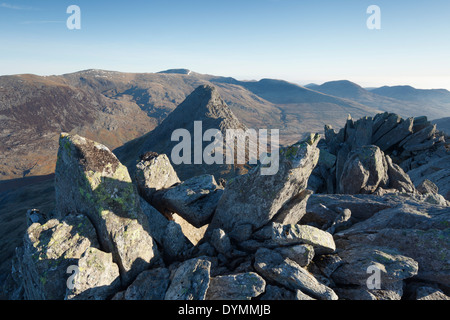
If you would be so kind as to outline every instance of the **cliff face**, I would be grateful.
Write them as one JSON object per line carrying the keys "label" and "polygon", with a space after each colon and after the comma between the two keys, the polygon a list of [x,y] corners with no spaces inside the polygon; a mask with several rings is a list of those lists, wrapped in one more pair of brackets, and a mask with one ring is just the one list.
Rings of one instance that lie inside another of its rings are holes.
{"label": "cliff face", "polygon": [[[28,217],[28,228],[21,245],[16,251],[11,274],[3,290],[13,299],[82,299],[155,300],[252,299],[328,300],[345,299],[382,300],[415,299],[450,299],[449,265],[450,217],[449,206],[436,182],[415,180],[415,169],[426,168],[421,178],[444,176],[447,171],[431,169],[426,165],[436,160],[448,164],[448,143],[425,119],[403,119],[391,114],[381,114],[373,118],[349,119],[345,127],[337,133],[327,126],[325,140],[315,134],[279,151],[279,172],[270,176],[261,176],[258,165],[246,174],[219,184],[212,175],[206,174],[181,181],[165,155],[147,153],[137,164],[135,185],[127,169],[106,146],[77,135],[61,134],[56,169],[56,210],[52,217],[30,210]],[[421,159],[426,156],[431,158],[421,166]]]}

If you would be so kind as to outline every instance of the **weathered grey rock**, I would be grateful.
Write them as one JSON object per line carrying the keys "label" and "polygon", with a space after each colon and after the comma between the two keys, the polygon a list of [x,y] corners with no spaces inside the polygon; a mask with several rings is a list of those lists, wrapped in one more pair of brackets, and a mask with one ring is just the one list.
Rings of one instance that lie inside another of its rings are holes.
{"label": "weathered grey rock", "polygon": [[270,300],[268,301],[285,300],[296,300],[296,293],[293,292],[285,288],[273,285],[268,284],[265,289],[265,293],[260,296],[260,300],[265,301]]}
{"label": "weathered grey rock", "polygon": [[350,152],[350,148],[348,144],[344,144],[338,151],[337,155],[336,166],[336,193],[343,193],[343,192],[340,187],[340,182],[344,168],[344,166],[346,163]]}
{"label": "weathered grey rock", "polygon": [[360,300],[367,301],[373,301],[377,300],[377,297],[370,292],[367,288],[361,287],[352,288],[344,287],[339,287],[335,289],[335,290],[338,295],[340,300],[351,300],[362,301]]}
{"label": "weathered grey rock", "polygon": [[352,150],[356,149],[363,146],[372,144],[372,137],[373,121],[371,117],[365,117],[360,119],[355,122],[355,131],[352,136],[347,140],[350,145]]}
{"label": "weathered grey rock", "polygon": [[235,274],[233,275],[219,276],[211,278],[209,287],[206,296],[206,300],[250,300],[260,295],[264,292],[266,283],[262,277],[252,271],[248,273]]}
{"label": "weathered grey rock", "polygon": [[70,212],[79,212],[88,216],[97,230],[99,241],[104,251],[111,252],[120,269],[123,283],[127,284],[142,271],[149,267],[153,259],[159,255],[157,249],[147,227],[148,223],[139,206],[139,197],[132,182],[127,170],[109,149],[102,145],[77,135],[70,135],[62,133],[60,139],[60,144],[55,176],[56,210],[62,217]]}
{"label": "weathered grey rock", "polygon": [[423,286],[416,289],[416,300],[434,300],[432,301],[439,300],[450,300],[450,297],[446,295],[440,290],[432,287]]}
{"label": "weathered grey rock", "polygon": [[302,267],[308,266],[314,257],[314,249],[311,245],[305,244],[299,244],[301,245],[296,245],[285,247],[279,247],[274,250],[280,253],[283,258],[288,258],[296,263]]}
{"label": "weathered grey rock", "polygon": [[385,135],[389,132],[393,130],[397,125],[397,124],[401,122],[401,117],[396,114],[384,114],[382,118],[379,118],[379,122],[378,124],[374,124],[374,127],[378,127],[379,128],[374,131],[372,138],[372,144],[374,144]]}
{"label": "weathered grey rock", "polygon": [[379,139],[375,141],[375,145],[379,146],[382,151],[386,151],[403,140],[407,137],[413,133],[413,126],[414,118],[409,118],[407,119],[403,119],[398,123],[396,127],[383,136]]}
{"label": "weathered grey rock", "polygon": [[72,214],[65,217],[61,222],[55,219],[50,220],[43,225],[36,223],[30,226],[25,234],[23,251],[19,249],[17,255],[18,261],[17,265],[23,282],[24,294],[24,298],[28,300],[61,300],[65,298],[67,285],[66,282],[70,274],[67,274],[68,267],[72,265],[77,265],[79,260],[85,251],[92,247],[98,248],[99,246],[94,228],[88,219],[82,215],[74,215]]}
{"label": "weathered grey rock", "polygon": [[199,228],[209,223],[224,190],[218,186],[213,175],[202,175],[190,179],[171,188],[161,191],[163,193],[157,196],[159,202],[158,207],[162,207],[168,211],[175,212],[195,227]]}
{"label": "weathered grey rock", "polygon": [[310,190],[306,189],[300,192],[296,195],[283,206],[277,213],[271,221],[283,224],[297,224],[306,213],[306,209],[308,198],[314,193]]}
{"label": "weathered grey rock", "polygon": [[402,192],[415,193],[415,187],[410,178],[403,170],[401,167],[394,163],[390,157],[386,154],[386,161],[388,166],[389,186],[391,188],[397,189],[398,191]]}
{"label": "weathered grey rock", "polygon": [[325,300],[337,300],[338,298],[332,289],[320,283],[309,273],[303,268],[293,261],[289,259],[283,259],[281,255],[269,249],[262,248],[257,251],[255,258],[255,262],[254,266],[257,272],[259,273],[267,279],[274,281],[294,291],[299,290],[314,298]]}
{"label": "weathered grey rock", "polygon": [[401,300],[403,293],[403,281],[400,281],[391,283],[381,284],[381,289],[368,289],[367,286],[351,287],[344,287],[336,288],[336,291],[340,299],[347,300]]}
{"label": "weathered grey rock", "polygon": [[352,223],[351,224],[350,218],[351,220],[351,210],[347,209],[344,209],[340,208],[340,212],[341,212],[335,219],[331,225],[327,230],[328,233],[333,234],[342,230],[350,227]]}
{"label": "weathered grey rock", "polygon": [[306,300],[304,301],[317,300],[313,298],[299,290],[296,290],[295,296],[295,300],[303,300],[301,301]]}
{"label": "weathered grey rock", "polygon": [[318,257],[315,261],[315,264],[326,277],[330,277],[334,271],[344,263],[344,261],[336,254],[332,254],[334,255],[322,255]]}
{"label": "weathered grey rock", "polygon": [[158,155],[155,153],[148,153],[143,156],[140,162],[136,166],[136,181],[140,194],[150,203],[152,203],[152,199],[155,192],[159,190],[168,188],[176,184],[181,182],[172,166],[168,157],[164,154]]}
{"label": "weathered grey rock", "polygon": [[158,244],[162,244],[166,229],[170,221],[158,211],[145,200],[141,197],[139,197],[139,202],[142,212],[146,215],[148,223],[148,228],[153,238]]}
{"label": "weathered grey rock", "polygon": [[221,229],[214,229],[212,233],[210,242],[219,253],[226,255],[230,255],[233,248],[232,248],[230,240],[226,233]]}
{"label": "weathered grey rock", "polygon": [[442,230],[432,229],[427,230],[407,229],[392,229],[388,228],[369,233],[365,232],[347,236],[345,238],[336,241],[338,248],[345,248],[348,244],[355,243],[363,244],[380,247],[385,247],[397,250],[401,254],[417,261],[419,265],[417,279],[438,283],[449,288],[450,286],[450,250],[448,250],[448,244],[450,240],[450,230],[447,223],[447,228]]}
{"label": "weathered grey rock", "polygon": [[361,245],[355,244],[344,250],[338,252],[339,257],[344,261],[343,265],[338,268],[333,272],[332,277],[335,282],[339,284],[350,285],[358,285],[365,286],[372,272],[370,268],[376,268],[380,273],[380,279],[381,283],[390,283],[395,282],[412,277],[418,273],[418,263],[412,259],[401,255],[398,251],[384,247],[376,247],[368,245]]}
{"label": "weathered grey rock", "polygon": [[436,194],[439,192],[439,188],[431,181],[427,179],[424,179],[416,188],[416,190],[422,194]]}
{"label": "weathered grey rock", "polygon": [[210,273],[211,263],[210,261],[198,258],[194,258],[184,262],[176,269],[169,287],[165,295],[165,300],[204,300],[210,283]]}
{"label": "weathered grey rock", "polygon": [[220,227],[232,236],[233,230],[241,225],[250,224],[255,229],[259,228],[270,222],[280,209],[290,200],[296,195],[306,188],[309,176],[316,165],[319,158],[319,151],[317,144],[320,136],[316,135],[307,140],[286,148],[280,150],[280,154],[279,165],[277,173],[273,175],[261,175],[259,166],[251,170],[248,174],[237,177],[228,184],[218,205],[212,221],[209,227],[210,231]]}
{"label": "weathered grey rock", "polygon": [[185,255],[193,246],[189,241],[184,235],[182,231],[181,226],[174,221],[169,221],[169,222],[164,232],[164,235],[162,240],[163,254],[168,261],[181,260]]}
{"label": "weathered grey rock", "polygon": [[400,143],[399,146],[404,148],[406,149],[409,147],[419,144],[423,143],[424,141],[429,139],[433,137],[436,132],[436,125],[429,125],[421,130],[409,136]]}
{"label": "weathered grey rock", "polygon": [[78,261],[78,272],[73,279],[73,286],[69,287],[66,294],[66,300],[105,300],[117,292],[120,288],[120,279],[119,268],[112,260],[112,254],[103,252],[95,248],[90,247],[86,250]]}
{"label": "weathered grey rock", "polygon": [[348,158],[344,165],[341,177],[339,181],[339,187],[341,192],[345,194],[371,193],[375,192],[378,187],[386,187],[388,180],[388,176],[387,172],[388,168],[383,152],[376,146],[370,145],[372,146],[366,146],[353,150],[348,156]]}
{"label": "weathered grey rock", "polygon": [[123,300],[164,300],[164,298],[170,282],[170,273],[168,269],[164,268],[157,268],[145,271],[139,274],[135,281],[131,284],[123,294]]}
{"label": "weathered grey rock", "polygon": [[305,225],[282,225],[278,223],[272,223],[252,235],[259,240],[269,240],[279,246],[283,246],[299,244],[307,244],[312,245],[316,254],[325,254],[334,252],[336,248],[332,235],[327,232],[311,226]]}

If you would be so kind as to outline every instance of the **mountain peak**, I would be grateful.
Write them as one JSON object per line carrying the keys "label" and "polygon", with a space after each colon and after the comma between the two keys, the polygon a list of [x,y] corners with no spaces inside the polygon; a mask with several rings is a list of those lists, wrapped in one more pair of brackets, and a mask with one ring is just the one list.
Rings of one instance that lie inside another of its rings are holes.
{"label": "mountain peak", "polygon": [[170,69],[158,72],[158,73],[163,74],[180,74],[189,75],[192,71],[188,69],[181,68],[179,69]]}

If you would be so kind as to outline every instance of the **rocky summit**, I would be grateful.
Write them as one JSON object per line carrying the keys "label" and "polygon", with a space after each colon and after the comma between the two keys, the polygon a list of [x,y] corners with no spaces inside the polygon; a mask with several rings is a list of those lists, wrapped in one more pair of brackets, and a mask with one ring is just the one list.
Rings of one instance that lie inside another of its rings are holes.
{"label": "rocky summit", "polygon": [[[395,114],[383,113],[355,120],[349,117],[345,127],[336,132],[329,126],[325,126],[325,137],[314,134],[292,145],[279,148],[279,169],[275,175],[261,175],[258,163],[246,173],[224,181],[206,173],[186,179],[179,177],[167,154],[150,150],[134,150],[143,155],[136,162],[132,174],[106,146],[75,134],[60,134],[55,177],[56,209],[52,212],[28,211],[28,228],[23,237],[23,244],[16,249],[11,271],[4,285],[4,291],[10,299],[87,300],[401,300],[449,300],[450,290],[450,154],[448,138],[424,117],[402,118]],[[218,106],[222,103],[213,88],[202,87],[182,106],[189,109],[196,103],[200,106]],[[224,111],[219,108],[211,121],[219,122]],[[156,134],[169,125],[165,124]]]}

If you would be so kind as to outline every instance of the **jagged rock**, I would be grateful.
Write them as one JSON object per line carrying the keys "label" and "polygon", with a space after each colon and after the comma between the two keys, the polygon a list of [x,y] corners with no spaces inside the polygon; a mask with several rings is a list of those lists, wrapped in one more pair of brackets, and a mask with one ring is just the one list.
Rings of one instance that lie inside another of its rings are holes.
{"label": "jagged rock", "polygon": [[334,252],[336,248],[332,235],[326,232],[314,227],[306,225],[284,225],[277,223],[272,223],[252,235],[257,239],[262,240],[268,240],[278,246],[282,246],[300,244],[307,244],[312,245],[316,254],[325,254]]}
{"label": "jagged rock", "polygon": [[408,119],[402,120],[398,123],[396,127],[383,136],[379,139],[375,141],[375,145],[379,146],[382,151],[386,151],[412,134],[413,125],[414,119],[409,117]]}
{"label": "jagged rock", "polygon": [[367,286],[351,287],[346,287],[336,288],[336,292],[339,296],[340,299],[347,300],[400,300],[403,295],[403,281],[398,281],[391,283],[381,283],[381,289],[368,289]]}
{"label": "jagged rock", "polygon": [[164,208],[164,210],[171,212],[175,212],[195,227],[199,228],[209,223],[219,201],[222,195],[223,191],[217,184],[213,175],[201,175],[187,180],[182,183],[168,189],[161,191],[155,196],[153,201],[158,203],[157,208]]}
{"label": "jagged rock", "polygon": [[170,285],[165,295],[165,300],[204,300],[210,283],[210,275],[211,263],[210,261],[198,258],[194,258],[183,262],[175,271]]}
{"label": "jagged rock", "polygon": [[88,248],[81,257],[78,262],[79,273],[74,276],[73,283],[73,288],[68,288],[66,296],[66,300],[105,300],[119,290],[120,286],[120,279],[119,268],[112,260],[112,254],[103,252],[95,248]]}
{"label": "jagged rock", "polygon": [[307,203],[306,213],[302,219],[300,220],[301,224],[306,224],[311,225],[323,230],[327,228],[335,220],[338,215],[337,212],[328,208],[324,205],[320,203],[311,204],[310,200],[308,204]]}
{"label": "jagged rock", "polygon": [[436,125],[429,125],[421,130],[409,136],[400,143],[399,146],[405,148],[403,149],[408,149],[408,146],[409,147],[423,143],[426,140],[428,140],[433,137],[436,132]]}
{"label": "jagged rock", "polygon": [[322,300],[337,300],[338,298],[333,290],[317,281],[314,277],[303,268],[293,261],[289,259],[285,259],[279,254],[271,250],[265,248],[261,248],[256,253],[254,266],[257,272],[269,280],[276,282],[292,290],[299,290],[314,298]]}
{"label": "jagged rock", "polygon": [[380,273],[380,279],[381,283],[388,283],[395,282],[412,277],[418,273],[418,263],[411,258],[403,256],[397,251],[389,248],[355,244],[344,250],[337,251],[339,256],[343,261],[343,264],[332,273],[332,278],[337,284],[352,285],[357,285],[366,286],[370,274],[368,271],[371,266],[378,269]]}
{"label": "jagged rock", "polygon": [[295,296],[295,300],[306,300],[304,301],[317,300],[307,295],[301,291],[300,290],[296,290]]}
{"label": "jagged rock", "polygon": [[332,254],[334,255],[322,255],[317,258],[319,259],[315,259],[315,264],[326,277],[330,277],[334,271],[344,263],[344,261],[336,254]]}
{"label": "jagged rock", "polygon": [[437,194],[439,190],[439,188],[431,181],[427,179],[424,179],[416,188],[416,190],[422,194]]}
{"label": "jagged rock", "polygon": [[193,247],[189,241],[184,235],[182,231],[181,226],[174,221],[169,221],[169,222],[164,232],[164,235],[162,240],[163,254],[168,261],[179,260]]}
{"label": "jagged rock", "polygon": [[206,296],[206,300],[249,300],[258,296],[264,292],[266,283],[264,279],[253,271],[248,273],[236,274],[233,275],[219,276],[211,278],[209,287]]}
{"label": "jagged rock", "polygon": [[124,293],[121,300],[163,300],[164,298],[170,282],[170,273],[168,269],[164,268],[157,268],[145,271],[138,275],[138,276],[134,282],[130,285]]}
{"label": "jagged rock", "polygon": [[401,254],[417,261],[419,265],[419,270],[416,278],[422,280],[438,283],[443,286],[450,288],[450,259],[448,247],[450,236],[450,229],[446,221],[442,226],[446,229],[439,230],[435,229],[421,230],[407,228],[399,229],[386,228],[381,230],[368,233],[364,232],[346,236],[342,239],[336,241],[338,248],[344,248],[351,243],[358,243],[361,245],[367,245],[395,249]]}
{"label": "jagged rock", "polygon": [[79,212],[87,215],[95,226],[102,249],[113,254],[113,259],[118,263],[121,273],[122,281],[127,284],[142,271],[148,268],[153,259],[159,255],[148,229],[148,223],[139,206],[139,198],[127,170],[109,149],[102,145],[76,135],[61,134],[55,180],[56,206],[57,212],[62,216],[70,212]]}
{"label": "jagged rock", "polygon": [[281,247],[274,249],[284,258],[288,258],[293,261],[297,263],[300,267],[305,267],[309,265],[314,257],[314,250],[313,246],[306,244],[299,244],[301,245],[296,245],[285,247]]}
{"label": "jagged rock", "polygon": [[417,289],[415,293],[416,295],[416,300],[435,300],[433,301],[440,300],[450,300],[450,297],[446,295],[440,290],[432,287],[423,286],[418,288]]}
{"label": "jagged rock", "polygon": [[409,176],[405,173],[401,167],[394,163],[390,157],[386,154],[386,161],[388,166],[389,186],[401,192],[415,193],[415,188]]}
{"label": "jagged rock", "polygon": [[24,249],[17,254],[19,271],[23,282],[24,292],[24,298],[28,300],[61,300],[65,298],[66,292],[66,282],[69,276],[67,273],[68,267],[72,265],[76,266],[83,253],[91,247],[95,248],[99,247],[95,230],[89,220],[84,215],[74,215],[72,214],[65,217],[61,222],[56,219],[50,220],[44,224],[35,223],[29,227],[24,238]]}
{"label": "jagged rock", "polygon": [[282,287],[277,286],[268,284],[265,289],[265,293],[260,296],[260,300],[264,301],[271,300],[269,301],[282,300],[296,300],[296,294],[293,292],[289,290]]}
{"label": "jagged rock", "polygon": [[150,203],[152,203],[152,199],[155,192],[159,190],[168,188],[176,184],[181,182],[172,166],[168,157],[164,154],[158,155],[154,152],[151,156],[144,156],[136,166],[136,181],[140,194]]}
{"label": "jagged rock", "polygon": [[[309,176],[319,160],[319,149],[316,147],[320,137],[316,135],[307,140],[281,150],[280,151],[279,168],[277,173],[273,175],[261,175],[260,168],[256,167],[247,174],[237,177],[228,184],[218,205],[212,221],[209,227],[211,231],[217,228],[221,228],[231,236],[233,235],[233,230],[242,225],[251,224],[254,230],[263,226],[272,220],[280,209],[290,200],[299,193],[306,188]],[[289,215],[283,219],[290,220]]]}
{"label": "jagged rock", "polygon": [[165,235],[165,231],[170,221],[165,217],[145,200],[141,197],[139,197],[139,202],[142,212],[146,215],[148,223],[148,228],[153,238],[158,244],[162,244]]}
{"label": "jagged rock", "polygon": [[373,126],[373,119],[370,117],[365,117],[355,122],[354,127],[355,125],[355,130],[352,135],[348,140],[352,150],[353,150],[366,145],[371,145],[372,140]]}
{"label": "jagged rock", "polygon": [[272,219],[273,222],[277,222],[283,224],[295,224],[299,222],[306,212],[307,202],[309,198],[313,193],[311,190],[305,189],[300,192],[296,195],[283,206]]}
{"label": "jagged rock", "polygon": [[333,234],[347,228],[351,226],[351,220],[350,222],[351,216],[351,211],[352,210],[339,208],[340,212],[341,212],[335,219],[331,225],[327,230],[328,233]]}
{"label": "jagged rock", "polygon": [[232,248],[230,240],[226,233],[221,229],[214,229],[212,233],[210,242],[218,252],[226,256],[227,255],[231,254]]}
{"label": "jagged rock", "polygon": [[402,120],[400,116],[396,114],[389,114],[385,113],[375,121],[374,126],[375,129],[372,138],[372,144],[376,144],[376,142],[389,132],[391,132],[397,125]]}
{"label": "jagged rock", "polygon": [[386,187],[388,180],[388,176],[387,172],[388,168],[383,152],[376,146],[370,145],[372,146],[366,146],[353,150],[348,156],[347,160],[344,165],[341,177],[339,181],[339,187],[341,192],[345,194],[372,193],[379,187]]}

